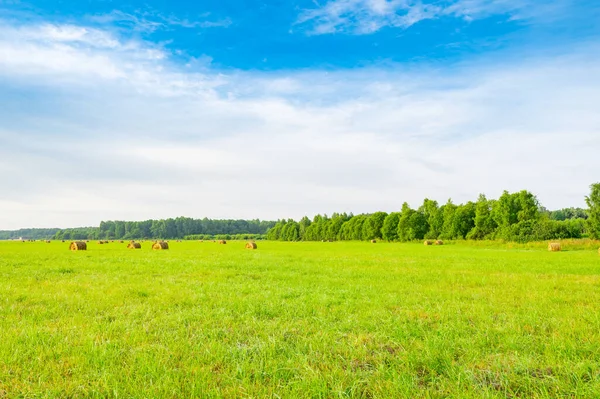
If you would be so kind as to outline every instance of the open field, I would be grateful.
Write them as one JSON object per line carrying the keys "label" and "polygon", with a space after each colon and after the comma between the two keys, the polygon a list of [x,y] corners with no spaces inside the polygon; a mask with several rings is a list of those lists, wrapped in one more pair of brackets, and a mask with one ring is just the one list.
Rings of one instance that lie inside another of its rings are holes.
{"label": "open field", "polygon": [[140,250],[126,250],[126,244],[89,242],[88,251],[68,252],[68,243],[0,242],[0,398],[39,397],[184,398],[188,397],[455,398],[538,397],[596,398],[600,396],[600,259],[595,244],[579,244],[559,253],[548,253],[545,244],[507,247],[492,243],[474,246],[466,243],[426,247],[421,244],[317,243],[258,242],[258,250],[244,250],[244,242],[212,243],[170,241],[169,251],[151,251],[146,241]]}

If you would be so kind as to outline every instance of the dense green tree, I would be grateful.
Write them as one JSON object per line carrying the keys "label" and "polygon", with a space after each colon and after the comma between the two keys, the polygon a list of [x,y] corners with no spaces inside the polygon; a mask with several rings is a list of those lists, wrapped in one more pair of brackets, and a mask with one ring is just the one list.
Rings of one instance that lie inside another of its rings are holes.
{"label": "dense green tree", "polygon": [[595,183],[590,186],[590,194],[585,199],[587,205],[589,209],[588,210],[587,228],[589,233],[589,236],[594,239],[600,239],[600,183]]}
{"label": "dense green tree", "polygon": [[363,225],[362,238],[363,240],[382,239],[382,234],[381,230],[383,226],[384,221],[388,214],[384,212],[376,212],[366,218]]}
{"label": "dense green tree", "polygon": [[385,219],[381,230],[382,234],[382,238],[388,241],[394,241],[398,239],[398,226],[401,213],[399,212],[391,212]]}
{"label": "dense green tree", "polygon": [[493,201],[487,200],[484,194],[480,194],[475,206],[474,228],[467,234],[467,239],[480,239],[491,238],[497,227],[496,223],[492,217],[492,213]]}
{"label": "dense green tree", "polygon": [[440,236],[443,226],[444,219],[443,218],[443,212],[439,207],[437,201],[425,199],[418,211],[422,213],[425,217],[427,219],[428,229],[427,233],[425,234],[425,238],[432,239],[436,239]]}

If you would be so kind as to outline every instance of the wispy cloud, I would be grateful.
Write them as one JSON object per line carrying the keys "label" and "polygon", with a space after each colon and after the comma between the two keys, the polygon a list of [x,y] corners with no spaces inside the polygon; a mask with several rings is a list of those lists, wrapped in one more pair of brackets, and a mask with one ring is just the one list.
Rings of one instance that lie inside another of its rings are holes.
{"label": "wispy cloud", "polygon": [[446,17],[462,18],[467,21],[488,17],[494,15],[505,15],[510,19],[541,19],[550,20],[562,16],[564,11],[572,2],[568,0],[561,0],[546,3],[533,0],[461,0],[433,1],[429,2],[417,0],[330,0],[321,7],[304,10],[297,19],[296,24],[307,28],[307,33],[315,35],[341,32],[361,35],[375,32],[384,27],[392,27],[405,29],[424,20]]}
{"label": "wispy cloud", "polygon": [[595,106],[600,100],[600,60],[593,44],[559,57],[532,57],[518,62],[474,63],[441,71],[422,66],[418,70],[373,68],[353,71],[316,71],[260,73],[184,69],[171,61],[171,54],[151,43],[124,38],[110,31],[74,25],[47,25],[11,26],[8,22],[0,26],[0,172],[4,179],[0,196],[0,229],[36,225],[57,226],[92,225],[103,219],[140,219],[187,215],[191,216],[267,218],[294,217],[318,212],[396,210],[404,200],[416,205],[423,198],[473,200],[481,190],[494,197],[503,190],[532,189],[547,207],[580,205],[589,184],[597,179],[594,171],[600,169],[600,117]]}
{"label": "wispy cloud", "polygon": [[150,11],[141,11],[134,13],[128,13],[118,10],[113,10],[112,12],[105,14],[90,16],[90,21],[102,24],[123,24],[132,29],[144,32],[152,32],[161,29],[167,29],[173,27],[179,27],[192,29],[195,28],[226,28],[233,23],[230,18],[212,19],[210,14],[207,13],[199,16],[195,19],[180,18],[171,14],[167,15],[161,13]]}

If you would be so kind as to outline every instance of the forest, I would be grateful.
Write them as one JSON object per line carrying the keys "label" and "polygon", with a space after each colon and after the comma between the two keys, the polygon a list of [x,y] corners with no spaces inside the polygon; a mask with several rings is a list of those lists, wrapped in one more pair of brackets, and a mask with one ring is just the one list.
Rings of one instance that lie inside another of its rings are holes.
{"label": "forest", "polygon": [[252,238],[259,238],[275,225],[274,221],[248,220],[228,220],[196,219],[183,217],[165,219],[140,221],[102,221],[98,227],[87,227],[63,229],[24,229],[12,231],[0,231],[0,240],[17,239],[21,237],[29,239],[53,239],[60,240],[93,239],[182,239],[186,238],[195,239],[225,238],[239,235],[242,239]]}
{"label": "forest", "polygon": [[585,199],[590,209],[570,208],[550,212],[544,208],[533,194],[525,190],[514,193],[505,192],[496,200],[480,195],[477,201],[463,204],[455,204],[450,200],[440,206],[437,201],[425,199],[420,207],[413,209],[405,202],[399,212],[377,212],[370,214],[355,215],[343,213],[335,213],[329,217],[325,215],[316,215],[311,221],[307,216],[298,221],[290,219],[279,221],[267,234],[268,240],[294,241],[381,240],[402,242],[426,239],[440,239],[444,240],[467,239],[477,240],[492,239],[516,242],[538,241],[552,239],[581,238],[585,236],[592,238],[600,238],[600,184],[591,185],[592,193]]}
{"label": "forest", "polygon": [[291,219],[275,221],[247,220],[226,220],[196,219],[185,217],[140,221],[102,221],[98,227],[87,227],[63,229],[25,229],[13,231],[0,231],[0,240],[21,238],[69,240],[76,239],[262,239],[285,241],[331,241],[364,240],[409,241],[427,239],[453,240],[458,239],[484,240],[489,239],[517,242],[523,242],[586,237],[600,239],[600,183],[590,185],[591,193],[585,199],[588,209],[568,208],[552,211],[545,209],[531,192],[525,190],[514,193],[505,192],[497,199],[488,199],[483,194],[474,202],[470,201],[464,204],[454,204],[451,199],[441,205],[435,200],[425,199],[419,207],[413,210],[406,201],[398,212],[377,212],[369,214],[334,213],[330,216],[317,214],[311,221],[307,216],[298,221]]}

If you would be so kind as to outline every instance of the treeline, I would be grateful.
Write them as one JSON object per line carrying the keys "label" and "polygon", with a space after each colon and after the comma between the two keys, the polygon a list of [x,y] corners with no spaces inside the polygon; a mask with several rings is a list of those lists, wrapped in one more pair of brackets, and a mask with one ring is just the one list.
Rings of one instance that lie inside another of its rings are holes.
{"label": "treeline", "polygon": [[570,208],[557,211],[548,211],[541,207],[536,197],[528,191],[510,193],[505,191],[498,200],[488,199],[481,194],[477,201],[464,204],[454,204],[451,200],[440,206],[437,201],[426,199],[419,208],[413,209],[405,202],[400,211],[389,213],[383,212],[355,215],[343,213],[334,213],[330,218],[326,215],[317,215],[311,220],[306,217],[297,222],[293,220],[280,220],[267,234],[267,239],[284,241],[361,240],[383,239],[389,241],[409,241],[427,239],[440,239],[444,240],[465,239],[481,240],[486,239],[499,239],[518,242],[568,238],[581,238],[589,232],[590,223],[597,223],[588,219],[589,211],[576,208]]}
{"label": "treeline", "polygon": [[32,228],[28,229],[22,229],[10,231],[0,231],[0,240],[9,240],[18,239],[22,237],[35,240],[42,239],[48,239],[54,236],[61,229],[57,228]]}
{"label": "treeline", "polygon": [[6,231],[0,232],[0,239],[17,239],[21,237],[29,239],[83,240],[112,239],[126,240],[131,239],[183,239],[187,236],[196,236],[211,237],[206,239],[217,239],[215,237],[243,235],[262,236],[276,224],[272,221],[250,220],[227,220],[197,219],[182,217],[168,219],[139,221],[102,221],[99,227],[88,227],[64,229],[26,229],[15,231]]}
{"label": "treeline", "polygon": [[229,234],[213,235],[202,234],[198,235],[191,235],[183,237],[186,240],[245,240],[249,240],[253,241],[260,240],[266,240],[266,234]]}

